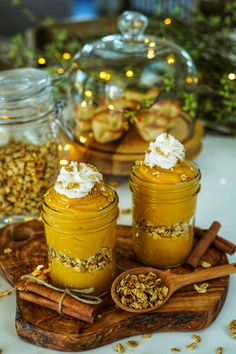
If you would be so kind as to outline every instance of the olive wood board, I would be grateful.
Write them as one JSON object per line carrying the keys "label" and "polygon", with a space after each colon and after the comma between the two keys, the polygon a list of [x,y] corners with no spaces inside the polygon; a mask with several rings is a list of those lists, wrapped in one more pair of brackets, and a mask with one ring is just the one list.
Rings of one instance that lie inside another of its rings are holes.
{"label": "olive wood board", "polygon": [[[15,323],[18,336],[24,340],[33,344],[51,349],[66,351],[83,351],[99,347],[126,337],[156,331],[196,331],[207,327],[213,322],[219,313],[225,301],[229,283],[229,277],[223,277],[209,281],[209,287],[206,293],[200,294],[194,290],[193,285],[187,286],[177,291],[163,307],[151,313],[145,314],[139,314],[129,313],[117,308],[108,295],[98,312],[98,316],[92,325],[67,316],[62,316],[56,312],[20,299],[17,295],[17,303]],[[15,224],[6,226],[0,230],[0,273],[13,286],[20,276],[31,272],[39,264],[47,264],[47,250],[45,240],[43,224],[35,220],[24,223]],[[117,235],[117,253],[118,273],[130,268],[142,265],[136,258],[132,250],[131,227],[127,226],[118,226]],[[202,258],[214,266],[228,263],[226,255],[212,246]],[[188,273],[192,271],[190,267],[185,264],[176,268],[165,270],[178,274]],[[3,253],[5,248],[9,248],[13,251],[8,254]],[[25,225],[27,225],[31,232],[26,231]],[[204,268],[198,267],[198,271]]]}
{"label": "olive wood board", "polygon": [[[145,152],[149,146],[149,142],[145,142],[138,134],[134,128],[128,131],[121,139],[108,143],[103,144],[95,142],[95,140],[91,137],[87,137],[85,143],[79,143],[79,137],[77,138],[78,142],[73,144],[76,151],[75,156],[76,160],[85,162],[96,165],[96,166],[103,174],[126,176],[130,174],[130,169],[133,162],[137,160],[142,160]],[[178,139],[183,142],[186,152],[186,157],[189,159],[193,159],[200,153],[202,146],[201,140],[204,130],[202,124],[198,121],[197,121],[191,134],[187,131],[186,138],[183,134],[183,139]],[[181,124],[176,124],[175,128],[175,132],[169,131],[175,136],[181,136],[185,131],[184,126],[183,128]],[[63,152],[61,158],[66,159],[70,158],[69,152],[67,153]]]}

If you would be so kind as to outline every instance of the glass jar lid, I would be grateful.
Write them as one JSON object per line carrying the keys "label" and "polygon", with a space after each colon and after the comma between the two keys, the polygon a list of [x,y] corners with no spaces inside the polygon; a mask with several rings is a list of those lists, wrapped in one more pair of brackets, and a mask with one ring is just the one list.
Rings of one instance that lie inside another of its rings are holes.
{"label": "glass jar lid", "polygon": [[14,69],[0,72],[0,124],[8,124],[33,120],[41,117],[52,111],[54,105],[52,93],[51,80],[49,74],[41,70],[33,68],[22,68],[18,69]]}

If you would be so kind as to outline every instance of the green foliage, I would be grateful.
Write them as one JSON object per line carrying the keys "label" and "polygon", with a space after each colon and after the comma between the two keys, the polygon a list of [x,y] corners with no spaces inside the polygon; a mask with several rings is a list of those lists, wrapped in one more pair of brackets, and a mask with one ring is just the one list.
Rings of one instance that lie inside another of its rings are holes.
{"label": "green foliage", "polygon": [[[207,16],[199,11],[191,16],[188,23],[180,18],[181,8],[177,7],[172,11],[173,15],[171,25],[166,25],[163,19],[152,18],[148,30],[152,35],[169,39],[177,43],[188,51],[196,64],[198,71],[199,83],[197,87],[198,105],[195,96],[191,93],[184,93],[181,98],[183,102],[183,108],[188,115],[207,121],[208,125],[215,124],[228,126],[232,132],[236,132],[236,80],[229,80],[229,74],[233,72],[236,76],[236,41],[231,37],[233,27],[236,23],[236,0],[232,0],[225,3],[224,8],[220,16],[214,15]],[[59,73],[69,73],[73,64],[73,55],[78,51],[79,47],[78,39],[70,38],[66,29],[57,27],[54,19],[50,18],[45,18],[41,25],[50,32],[51,39],[38,53],[28,49],[25,39],[22,35],[18,34],[12,38],[8,56],[11,61],[13,66],[18,67],[26,65],[38,65],[38,57],[44,57],[47,63],[46,68],[53,74],[58,73],[58,68],[62,69]],[[11,0],[12,5],[20,8],[30,21],[36,21],[34,14],[23,5],[21,0]],[[165,92],[171,91],[174,87],[174,83],[171,78],[165,77],[163,81]],[[64,51],[70,53],[72,57],[68,59],[63,58]],[[61,85],[64,90],[66,85]],[[160,18],[161,14],[157,12]]]}

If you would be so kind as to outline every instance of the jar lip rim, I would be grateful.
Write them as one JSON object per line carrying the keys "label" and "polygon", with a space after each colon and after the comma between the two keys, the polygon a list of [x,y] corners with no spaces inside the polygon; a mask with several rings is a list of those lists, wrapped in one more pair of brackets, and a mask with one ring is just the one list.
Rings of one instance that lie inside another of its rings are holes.
{"label": "jar lip rim", "polygon": [[195,182],[199,181],[201,177],[201,173],[200,169],[197,164],[191,161],[188,161],[195,169],[197,173],[195,177],[188,181],[183,181],[179,183],[172,183],[167,184],[155,183],[142,179],[136,175],[134,171],[134,168],[135,162],[132,166],[131,173],[129,179],[131,183],[132,174],[139,180],[143,182],[146,186],[152,186],[156,188],[160,187],[162,189],[167,189],[175,187],[187,187]]}
{"label": "jar lip rim", "polygon": [[[86,213],[90,213],[92,214],[99,215],[99,213],[103,212],[111,207],[112,205],[117,204],[118,204],[119,200],[119,197],[117,192],[116,191],[110,184],[106,183],[107,186],[112,190],[113,190],[114,194],[114,198],[111,203],[106,205],[104,208],[100,209],[87,211]],[[45,200],[44,196],[42,200],[42,205],[44,204],[50,209],[59,214],[64,215],[71,215],[60,210],[57,210],[48,205],[45,201]],[[54,186],[52,185],[50,186],[49,186],[48,190],[52,188]],[[80,211],[81,215],[83,212],[84,211]]]}
{"label": "jar lip rim", "polygon": [[[6,92],[5,97],[2,92],[0,101],[0,105],[5,103],[11,103],[15,102],[22,101],[29,99],[33,96],[36,96],[46,89],[47,87],[51,86],[51,78],[49,74],[39,69],[28,67],[26,68],[20,68],[5,70],[0,73],[0,82],[3,86],[5,81],[5,86],[9,88]],[[31,92],[34,85],[35,89]],[[17,85],[23,86],[19,88]],[[21,91],[20,96],[19,91]]]}

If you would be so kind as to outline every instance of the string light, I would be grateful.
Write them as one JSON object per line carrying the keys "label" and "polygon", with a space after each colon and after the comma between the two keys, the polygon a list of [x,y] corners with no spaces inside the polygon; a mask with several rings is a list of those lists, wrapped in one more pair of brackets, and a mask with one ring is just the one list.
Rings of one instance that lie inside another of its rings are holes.
{"label": "string light", "polygon": [[63,149],[61,144],[58,145],[58,150],[61,151],[63,150],[61,149]]}
{"label": "string light", "polygon": [[65,71],[64,68],[58,68],[57,71],[58,74],[64,74]]}
{"label": "string light", "polygon": [[86,107],[87,105],[86,101],[83,100],[81,103],[81,105],[82,107]]}
{"label": "string light", "polygon": [[70,60],[72,56],[71,55],[70,53],[66,52],[65,53],[64,52],[62,56],[64,60]]}
{"label": "string light", "polygon": [[64,151],[69,151],[70,149],[70,144],[66,144],[64,147]]}
{"label": "string light", "polygon": [[126,76],[129,77],[133,77],[134,73],[132,70],[127,70],[126,72]]}
{"label": "string light", "polygon": [[232,73],[231,72],[228,76],[229,79],[231,80],[235,80],[236,78],[236,74]]}
{"label": "string light", "polygon": [[46,63],[46,59],[44,57],[40,57],[39,59],[38,57],[38,64],[43,65],[47,64]]}
{"label": "string light", "polygon": [[164,22],[166,25],[170,25],[172,22],[171,18],[166,18],[165,17]]}
{"label": "string light", "polygon": [[82,143],[86,143],[87,139],[87,138],[81,135],[79,138],[80,142]]}
{"label": "string light", "polygon": [[73,68],[77,69],[78,68],[78,64],[75,62],[73,62],[72,65]]}
{"label": "string light", "polygon": [[170,65],[175,63],[175,56],[171,54],[171,56],[170,54],[167,58],[168,65],[169,63]]}
{"label": "string light", "polygon": [[100,78],[105,80],[108,81],[110,80],[111,76],[112,75],[104,71],[103,71],[101,72],[100,72],[99,76]]}
{"label": "string light", "polygon": [[156,43],[154,42],[150,42],[149,44],[149,48],[150,47],[152,48],[156,46]]}
{"label": "string light", "polygon": [[155,57],[155,54],[153,49],[149,50],[148,49],[147,58],[150,59],[151,59]]}
{"label": "string light", "polygon": [[92,97],[93,93],[91,90],[86,90],[85,92],[85,96],[90,97]]}
{"label": "string light", "polygon": [[192,77],[186,77],[186,81],[188,84],[192,84],[194,80],[193,79]]}

